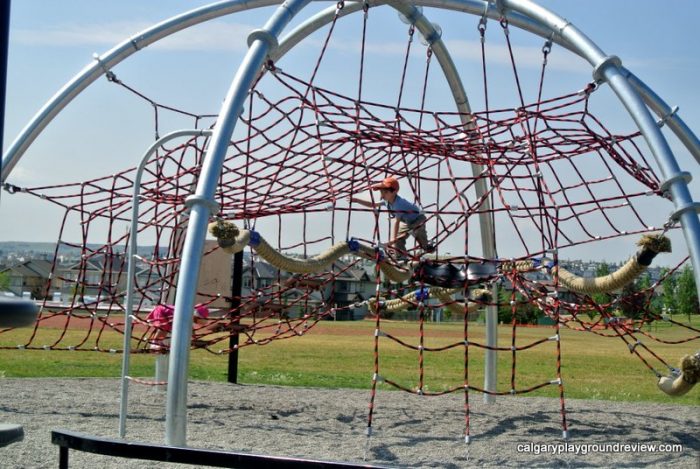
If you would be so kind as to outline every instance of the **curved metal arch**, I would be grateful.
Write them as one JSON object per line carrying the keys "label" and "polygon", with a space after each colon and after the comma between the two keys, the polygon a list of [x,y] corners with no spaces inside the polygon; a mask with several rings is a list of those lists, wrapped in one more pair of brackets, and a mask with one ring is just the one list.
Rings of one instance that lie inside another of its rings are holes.
{"label": "curved metal arch", "polygon": [[668,192],[671,196],[675,209],[670,218],[680,222],[694,270],[696,286],[700,294],[700,220],[697,213],[700,204],[693,202],[686,180],[668,144],[645,102],[635,88],[628,80],[619,58],[607,55],[590,39],[574,25],[546,9],[527,0],[501,0],[504,7],[525,14],[557,33],[594,67],[593,74],[595,80],[607,82],[627,110],[645,139],[661,171]]}
{"label": "curved metal arch", "polygon": [[700,141],[697,137],[677,113],[677,109],[672,108],[648,86],[640,79],[630,71],[623,67],[620,69],[630,83],[641,96],[652,111],[660,118],[660,122],[668,125],[668,126],[700,165]]}
{"label": "curved metal arch", "polygon": [[[223,16],[241,11],[278,4],[280,0],[229,0],[201,7],[171,18],[130,37],[90,63],[55,94],[37,113],[16,138],[3,156],[2,169],[0,176],[0,183],[5,182],[16,164],[31,144],[53,119],[70,101],[112,67],[139,50],[182,29]],[[678,114],[669,115],[670,107],[636,76],[630,75],[630,81],[646,102],[659,117],[667,120],[671,129],[696,159],[700,162],[700,142]],[[494,5],[492,8],[485,0],[423,0],[414,3],[424,6],[454,10],[497,19],[502,12]],[[549,36],[556,43],[576,53],[576,49],[563,38],[556,35],[542,25],[516,11],[511,11],[506,13],[510,22],[516,26],[545,38]],[[361,4],[353,2],[355,7],[348,4],[340,16],[350,13],[352,8],[359,8]],[[378,1],[371,4],[378,6],[385,2]],[[286,53],[281,44],[280,55]],[[308,25],[314,30],[317,26]]]}
{"label": "curved metal arch", "polygon": [[280,0],[227,0],[204,6],[165,20],[126,39],[101,56],[97,56],[47,101],[22,130],[5,153],[2,160],[2,174],[0,174],[0,183],[4,183],[14,167],[31,144],[60,111],[64,108],[81,92],[116,65],[138,51],[179,31],[201,23],[237,12],[280,4]]}
{"label": "curved metal arch", "polygon": [[[594,68],[595,78],[607,81],[628,110],[647,141],[666,179],[676,207],[676,217],[681,220],[695,270],[696,282],[700,290],[700,223],[695,212],[695,207],[676,161],[644,102],[652,102],[652,110],[666,114],[667,110],[650,93],[639,92],[639,88],[621,66],[619,62],[607,56],[587,37],[569,22],[528,0],[501,0],[496,3],[474,0],[418,0],[416,4],[460,11],[496,19],[504,14],[513,25],[550,39],[586,59]],[[31,143],[56,114],[86,87],[109,69],[141,48],[182,29],[227,14],[254,8],[278,4],[278,0],[254,0],[250,2],[232,0],[203,7],[168,20],[128,39],[88,66],[66,85],[44,106],[11,146],[3,160],[5,170],[1,176],[3,182],[19,158]],[[196,254],[205,229],[202,221],[210,210],[208,188],[206,182],[190,201],[193,215],[186,242],[186,254],[195,254],[191,261],[185,255],[188,264],[202,257]],[[176,321],[193,301],[189,293],[183,293],[183,299],[178,293]],[[668,120],[676,125],[671,127],[676,134],[695,137],[676,115]],[[214,163],[203,168],[202,179],[208,179],[221,168]],[[681,138],[684,145],[695,144],[694,156],[697,155],[697,139]],[[398,1],[392,3],[399,9],[412,9],[410,5]],[[224,127],[235,125],[234,118],[225,123]],[[182,286],[196,285],[183,280]],[[168,409],[172,409],[170,391]],[[177,348],[174,335],[173,348]],[[468,105],[465,94],[464,105]],[[184,343],[184,335],[179,340]],[[226,135],[224,131],[216,134]],[[182,329],[176,324],[175,329]]]}

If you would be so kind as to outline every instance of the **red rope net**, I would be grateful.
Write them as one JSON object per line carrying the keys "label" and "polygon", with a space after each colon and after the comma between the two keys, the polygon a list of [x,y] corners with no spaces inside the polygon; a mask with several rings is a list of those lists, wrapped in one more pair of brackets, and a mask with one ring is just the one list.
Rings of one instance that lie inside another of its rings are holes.
{"label": "red rope net", "polygon": [[[418,109],[348,97],[286,73],[270,63],[267,72],[251,91],[223,167],[216,195],[221,218],[240,221],[248,228],[256,229],[281,251],[307,257],[351,236],[378,248],[382,243],[384,214],[351,203],[348,197],[391,174],[402,180],[401,196],[421,204],[441,263],[502,263],[554,255],[556,260],[573,247],[660,230],[658,217],[642,209],[650,198],[662,197],[659,176],[642,151],[639,133],[611,133],[588,108],[597,86],[588,84],[581,91],[528,103],[522,101],[514,108],[488,109],[468,115],[425,110],[425,94]],[[683,343],[700,338],[700,330],[673,320],[667,321],[687,329],[687,337],[671,341],[655,337],[647,326],[663,318],[651,305],[661,281],[633,293],[598,297],[561,291],[555,279],[541,277],[538,270],[522,271],[502,268],[481,286],[502,285],[503,294],[483,303],[511,307],[512,343],[494,348],[471,338],[466,314],[463,340],[433,349],[424,344],[427,304],[416,300],[420,321],[418,346],[382,330],[381,313],[376,315],[375,364],[371,409],[378,380],[415,394],[442,394],[464,389],[468,431],[468,390],[500,394],[521,394],[553,384],[562,390],[559,326],[620,338],[658,376],[670,365],[641,341],[641,337],[665,343]],[[44,289],[41,316],[21,348],[119,351],[119,345],[108,332],[123,333],[128,236],[135,168],[97,179],[48,187],[6,187],[56,205],[64,211],[50,276]],[[377,285],[376,292],[389,300],[426,285],[416,282],[392,287],[383,285],[374,264],[355,258],[341,258],[328,271],[294,276],[274,268],[262,276],[259,271],[270,268],[251,252],[245,256],[245,271],[250,274],[238,307],[232,309],[228,278],[215,288],[200,288],[198,300],[217,310],[193,335],[193,345],[217,354],[227,353],[230,334],[240,334],[239,348],[302,335],[321,320],[357,309],[357,301],[338,298],[336,284],[361,269]],[[133,352],[152,353],[154,327],[145,320],[152,305],[173,302],[187,218],[185,198],[192,192],[201,168],[206,138],[194,138],[160,150],[146,165],[139,202],[139,248]],[[471,348],[492,349],[512,356],[510,390],[491,392],[477,387],[469,376],[469,353]],[[419,353],[419,377],[417,386],[403,384],[379,373],[379,337],[399,343]],[[448,389],[430,392],[424,384],[424,354],[464,348],[464,381]],[[518,353],[555,341],[557,367],[550,379],[521,387],[515,378]],[[516,341],[520,305],[531,305],[555,322],[550,336],[525,344]],[[484,215],[492,218],[500,258],[485,259],[478,241],[477,219]],[[159,114],[173,111],[191,117],[197,127],[212,121],[210,115],[196,115],[157,103],[112,77],[115,82],[154,105],[157,136]],[[634,304],[638,314],[627,321],[616,320],[614,311],[624,304]],[[60,306],[50,301],[51,291],[69,292],[68,302]],[[59,259],[80,252],[69,269],[60,265]],[[213,243],[205,251],[205,261],[222,253]],[[72,242],[63,234],[78,227],[81,239]],[[483,180],[488,191],[478,197],[475,186]],[[425,85],[431,58],[427,55]]]}

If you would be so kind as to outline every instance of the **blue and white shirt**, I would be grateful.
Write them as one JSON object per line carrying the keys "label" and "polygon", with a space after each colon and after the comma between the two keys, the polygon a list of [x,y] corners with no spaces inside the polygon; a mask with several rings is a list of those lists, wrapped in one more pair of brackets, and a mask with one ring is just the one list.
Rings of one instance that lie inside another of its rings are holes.
{"label": "blue and white shirt", "polygon": [[382,201],[382,204],[387,207],[390,213],[390,216],[398,219],[398,220],[407,224],[413,224],[423,213],[421,208],[415,204],[409,202],[398,195],[397,194],[392,204],[386,201]]}

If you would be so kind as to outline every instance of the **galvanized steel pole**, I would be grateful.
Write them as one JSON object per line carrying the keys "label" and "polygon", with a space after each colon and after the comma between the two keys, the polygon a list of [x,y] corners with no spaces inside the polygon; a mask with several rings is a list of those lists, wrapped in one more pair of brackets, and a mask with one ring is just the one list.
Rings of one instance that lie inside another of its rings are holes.
{"label": "galvanized steel pole", "polygon": [[186,203],[191,210],[185,241],[176,297],[171,350],[172,364],[169,371],[166,411],[166,443],[175,446],[186,446],[186,411],[189,353],[192,329],[192,314],[199,271],[209,218],[219,210],[214,198],[217,184],[233,131],[251,86],[260,70],[269,51],[277,46],[277,39],[281,31],[289,22],[310,0],[289,0],[280,5],[263,28],[252,32],[248,39],[250,48],[234,77],[218,118],[209,148],[206,154],[195,194],[188,197]]}
{"label": "galvanized steel pole", "polygon": [[125,306],[125,318],[121,383],[119,431],[119,437],[124,438],[126,433],[126,421],[128,401],[128,394],[130,359],[130,345],[132,334],[134,294],[134,281],[138,244],[138,223],[142,174],[153,153],[165,143],[174,139],[187,136],[195,137],[211,135],[211,130],[186,129],[172,132],[165,135],[150,145],[142,157],[135,173],[132,191],[132,205],[129,246],[127,262],[127,277]]}

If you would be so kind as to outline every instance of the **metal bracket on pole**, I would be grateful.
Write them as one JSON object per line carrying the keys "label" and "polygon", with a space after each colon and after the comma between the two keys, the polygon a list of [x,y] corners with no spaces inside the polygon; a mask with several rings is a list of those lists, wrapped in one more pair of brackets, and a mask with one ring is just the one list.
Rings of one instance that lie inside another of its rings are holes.
{"label": "metal bracket on pole", "polygon": [[279,45],[277,38],[271,33],[267,30],[263,29],[256,29],[251,32],[247,38],[247,44],[249,48],[256,40],[261,40],[266,44],[270,51],[276,49]]}
{"label": "metal bracket on pole", "polygon": [[493,0],[493,3],[496,9],[499,13],[501,17],[505,17],[505,14],[506,8],[504,0]]}
{"label": "metal bracket on pole", "polygon": [[692,179],[692,175],[687,171],[683,171],[675,174],[664,181],[660,184],[659,189],[662,194],[668,193],[671,186],[678,181],[683,180],[687,186]]}
{"label": "metal bracket on pole", "polygon": [[686,212],[690,211],[694,211],[700,214],[700,202],[692,202],[682,206],[678,208],[673,212],[671,214],[669,218],[673,221],[676,222],[680,221],[681,216]]}
{"label": "metal bracket on pole", "polygon": [[189,196],[185,200],[185,206],[190,209],[196,205],[201,205],[209,209],[209,213],[215,214],[219,213],[220,208],[220,204],[203,196],[194,194]]}
{"label": "metal bracket on pole", "polygon": [[617,55],[611,55],[607,56],[593,68],[592,74],[593,78],[596,83],[602,83],[606,81],[604,74],[604,69],[611,65],[616,67],[618,69],[622,67],[622,61]]}

